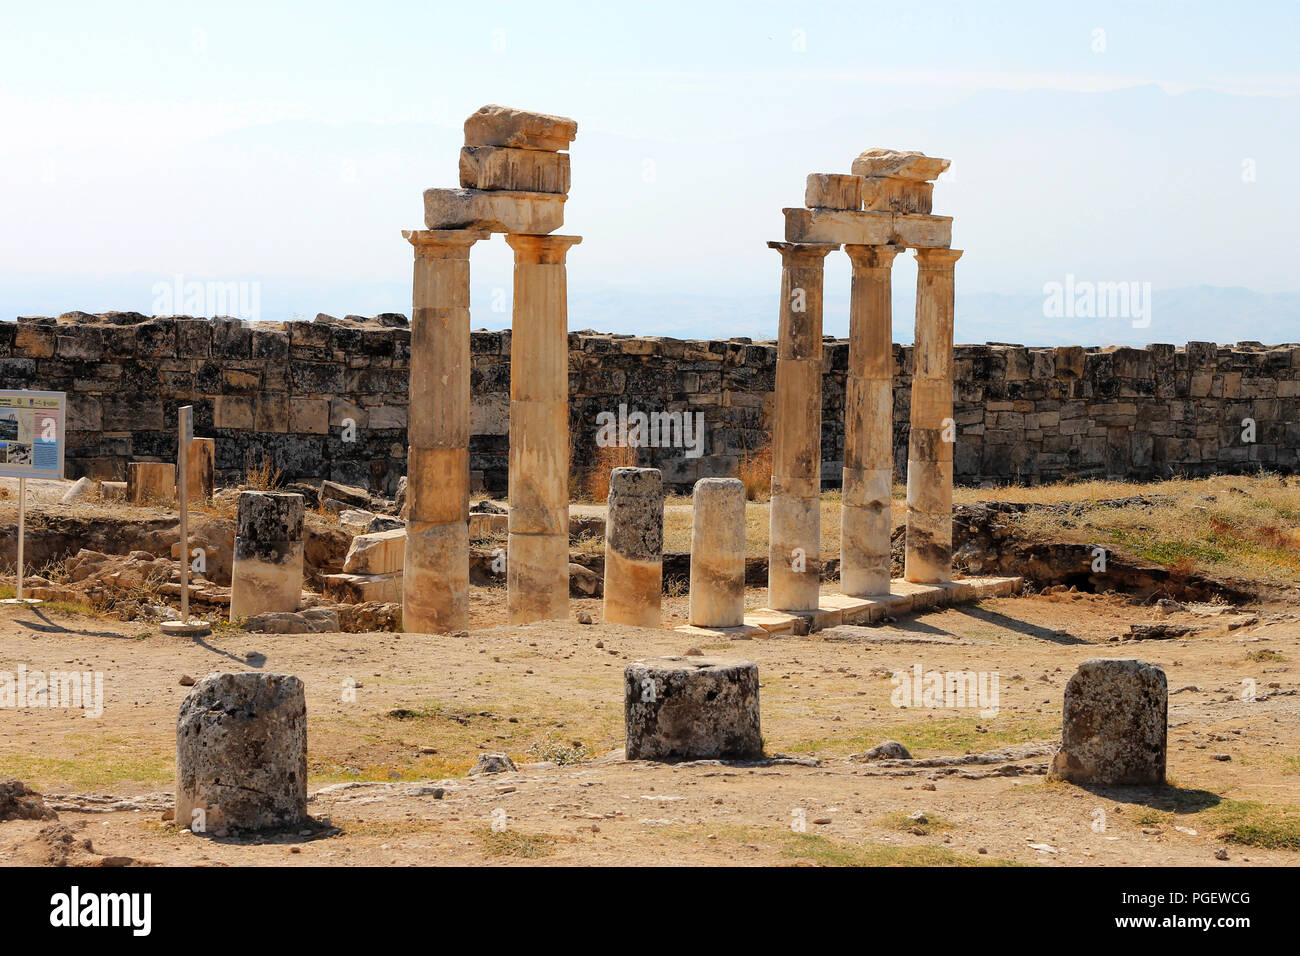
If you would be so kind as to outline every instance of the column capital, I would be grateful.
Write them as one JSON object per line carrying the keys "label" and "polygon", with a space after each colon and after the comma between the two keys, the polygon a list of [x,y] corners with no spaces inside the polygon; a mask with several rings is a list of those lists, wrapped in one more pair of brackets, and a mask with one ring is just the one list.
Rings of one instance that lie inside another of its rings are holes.
{"label": "column capital", "polygon": [[468,259],[470,247],[477,241],[490,238],[491,233],[487,231],[467,230],[403,230],[402,234],[415,248],[416,258]]}
{"label": "column capital", "polygon": [[767,246],[781,253],[783,261],[787,263],[800,261],[809,262],[823,259],[828,254],[841,248],[839,243],[811,243],[776,241],[768,241]]}
{"label": "column capital", "polygon": [[953,265],[963,254],[964,250],[945,248],[917,248],[915,252],[919,269],[951,269]]}
{"label": "column capital", "polygon": [[582,241],[582,237],[549,234],[541,235],[507,233],[505,237],[506,243],[515,251],[515,264],[564,264],[569,249]]}
{"label": "column capital", "polygon": [[843,248],[850,258],[855,271],[859,269],[882,268],[890,268],[896,256],[906,248],[904,246],[887,244],[879,245],[847,244]]}

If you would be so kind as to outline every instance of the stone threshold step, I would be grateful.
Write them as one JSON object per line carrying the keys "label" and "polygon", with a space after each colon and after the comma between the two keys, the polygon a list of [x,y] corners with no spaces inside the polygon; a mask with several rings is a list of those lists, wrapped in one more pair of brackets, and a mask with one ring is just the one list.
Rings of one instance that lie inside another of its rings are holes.
{"label": "stone threshold step", "polygon": [[934,584],[920,584],[898,579],[891,580],[890,593],[865,597],[853,597],[841,594],[824,594],[816,611],[786,611],[762,608],[744,615],[744,626],[732,628],[712,628],[683,625],[674,630],[702,637],[716,637],[737,640],[814,632],[835,626],[876,623],[887,617],[895,617],[935,607],[971,603],[988,598],[1009,596],[1020,592],[1024,581],[1022,577],[968,577],[957,580]]}

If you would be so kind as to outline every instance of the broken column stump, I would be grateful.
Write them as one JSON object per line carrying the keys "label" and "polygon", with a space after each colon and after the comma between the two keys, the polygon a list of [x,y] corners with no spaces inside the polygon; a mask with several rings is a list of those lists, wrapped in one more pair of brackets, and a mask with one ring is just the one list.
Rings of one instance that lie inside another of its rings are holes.
{"label": "broken column stump", "polygon": [[1051,776],[1079,784],[1124,785],[1162,785],[1165,781],[1167,750],[1167,678],[1162,668],[1134,659],[1085,659],[1066,685],[1064,700],[1062,746],[1052,761]]}
{"label": "broken column stump", "polygon": [[177,772],[175,818],[177,825],[208,833],[229,828],[248,830],[295,825],[307,819],[307,730],[304,685],[300,679],[289,675],[254,673],[222,673],[206,676],[195,685],[181,705],[177,725]]}
{"label": "broken column stump", "polygon": [[304,556],[303,530],[304,524],[304,498],[298,494],[246,491],[239,495],[231,586],[230,621],[266,612],[296,610],[301,596]]}
{"label": "broken column stump", "polygon": [[745,492],[743,482],[734,478],[704,478],[696,482],[693,493],[693,520],[690,562],[689,624],[702,627],[737,627],[744,624],[745,557]]}
{"label": "broken column stump", "polygon": [[701,656],[656,658],[633,662],[625,669],[625,696],[626,756],[628,760],[721,759],[755,759],[762,755],[759,704],[758,666],[750,661]]}
{"label": "broken column stump", "polygon": [[611,471],[608,501],[605,554],[604,613],[605,622],[656,628],[660,625],[662,586],[663,532],[663,488],[661,472],[657,469],[621,467]]}

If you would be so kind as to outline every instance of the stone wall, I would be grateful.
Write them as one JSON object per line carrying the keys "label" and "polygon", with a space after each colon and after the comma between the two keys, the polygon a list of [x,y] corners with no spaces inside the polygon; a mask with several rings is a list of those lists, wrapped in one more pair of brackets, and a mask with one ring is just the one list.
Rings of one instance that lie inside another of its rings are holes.
{"label": "stone wall", "polygon": [[[326,477],[391,493],[404,472],[409,332],[403,315],[252,324],[232,319],[150,318],[131,313],[73,314],[0,323],[0,388],[38,388],[69,392],[67,475],[122,479],[129,460],[174,460],[177,406],[194,404],[196,435],[216,437],[218,481],[233,482],[264,456],[290,478]],[[1011,345],[958,346],[956,353],[957,479],[963,483],[1037,481],[1074,477],[1136,478],[1263,469],[1296,471],[1300,446],[1300,346],[1187,344],[1126,348],[1028,348]],[[702,457],[687,457],[681,448],[641,448],[638,463],[663,468],[667,484],[683,491],[698,477],[732,474],[740,457],[768,442],[776,346],[744,340],[696,341],[572,332],[569,336],[572,454],[578,473],[594,461],[599,413],[700,412],[706,432]],[[510,332],[473,332],[471,469],[478,489],[504,494],[507,468]],[[847,342],[826,340],[822,446],[824,486],[837,487],[843,446],[843,408]],[[911,348],[895,345],[895,457],[900,472],[906,460]],[[1243,442],[1243,418],[1255,422],[1255,442]]]}

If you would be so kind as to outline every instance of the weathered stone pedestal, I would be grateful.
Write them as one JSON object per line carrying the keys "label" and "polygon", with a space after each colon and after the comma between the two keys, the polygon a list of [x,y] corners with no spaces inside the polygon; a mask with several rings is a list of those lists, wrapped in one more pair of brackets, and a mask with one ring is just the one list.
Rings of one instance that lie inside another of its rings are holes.
{"label": "weathered stone pedestal", "polygon": [[186,465],[187,495],[189,503],[201,503],[212,498],[215,488],[215,440],[210,438],[193,438],[187,445],[186,453],[187,459]]}
{"label": "weathered stone pedestal", "polygon": [[247,830],[296,825],[307,819],[307,730],[305,696],[302,682],[295,676],[254,673],[211,674],[198,682],[182,703],[177,723],[175,823],[206,833],[232,828]]}
{"label": "weathered stone pedestal", "polygon": [[752,759],[763,756],[760,724],[758,668],[753,662],[706,657],[667,657],[637,661],[625,669],[626,758],[630,760]]}
{"label": "weathered stone pedestal", "polygon": [[891,576],[892,489],[893,473],[893,368],[891,284],[892,264],[901,247],[846,245],[852,264],[849,359],[845,398],[845,441],[842,489],[840,582],[842,593],[852,596],[888,594]]}
{"label": "weathered stone pedestal", "polygon": [[690,563],[689,624],[701,627],[738,627],[743,625],[745,594],[745,492],[743,482],[734,478],[705,478],[696,482],[693,493],[693,518]]}
{"label": "weathered stone pedestal", "polygon": [[769,547],[769,606],[783,610],[815,610],[819,604],[821,563],[820,528],[822,372],[822,312],[824,257],[840,246],[826,243],[768,242],[782,257],[781,307],[775,388],[775,413]]}
{"label": "weathered stone pedestal", "polygon": [[661,472],[656,468],[613,468],[610,477],[606,533],[603,618],[606,622],[656,628],[660,623],[662,572],[663,487]]}
{"label": "weathered stone pedestal", "polygon": [[942,248],[917,249],[918,268],[915,337],[907,482],[907,512],[905,580],[920,583],[937,583],[951,579],[953,456],[956,428],[952,410],[953,378],[954,266],[962,251]]}
{"label": "weathered stone pedestal", "polygon": [[579,236],[509,235],[505,239],[515,252],[511,368],[508,553],[507,564],[507,606],[511,624],[567,617],[569,590],[568,557],[568,481],[569,465],[567,283],[565,263],[568,249],[582,240]]}
{"label": "weathered stone pedestal", "polygon": [[1052,761],[1051,775],[1079,784],[1118,785],[1161,785],[1165,783],[1167,748],[1167,679],[1161,667],[1131,659],[1086,659],[1066,685],[1064,698],[1062,746]]}
{"label": "weathered stone pedestal", "polygon": [[171,463],[147,462],[129,462],[127,468],[127,499],[132,505],[169,504],[175,501],[176,491],[176,466]]}
{"label": "weathered stone pedestal", "polygon": [[294,611],[298,608],[303,580],[304,545],[303,540],[304,498],[297,494],[245,491],[239,495],[231,584],[230,621],[270,611]]}
{"label": "weathered stone pedestal", "polygon": [[466,230],[422,230],[403,233],[415,249],[408,419],[407,531],[402,583],[403,629],[408,632],[448,632],[468,627],[469,553],[468,527],[470,403],[470,247],[490,233]]}

